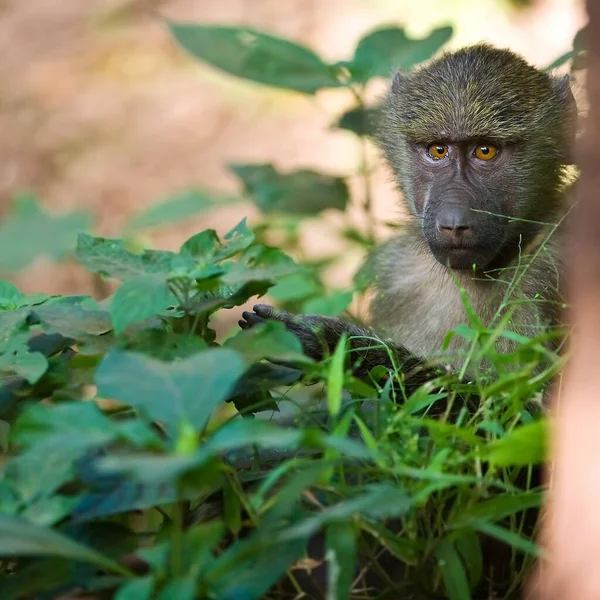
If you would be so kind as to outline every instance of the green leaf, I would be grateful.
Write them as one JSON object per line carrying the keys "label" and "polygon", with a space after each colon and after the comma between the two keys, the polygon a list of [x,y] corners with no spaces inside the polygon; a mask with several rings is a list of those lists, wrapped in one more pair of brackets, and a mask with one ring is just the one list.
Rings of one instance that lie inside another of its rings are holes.
{"label": "green leaf", "polygon": [[227,272],[220,278],[225,287],[218,292],[226,296],[232,296],[239,295],[242,285],[252,283],[255,287],[246,299],[252,295],[261,295],[278,280],[282,277],[301,271],[303,268],[296,263],[282,251],[276,248],[270,248],[260,245],[256,245],[247,249],[238,262],[232,263]]}
{"label": "green leaf", "polygon": [[106,356],[97,369],[95,378],[99,395],[121,401],[136,408],[148,419],[162,422],[172,438],[176,437],[182,422],[186,421],[199,431],[206,425],[214,409],[227,398],[246,367],[239,354],[229,349],[216,348],[204,351],[183,360],[169,363],[160,362],[140,354],[113,350]]}
{"label": "green leaf", "polygon": [[213,565],[206,573],[206,577],[210,582],[215,591],[215,597],[221,600],[254,600],[265,598],[269,591],[293,564],[297,560],[301,557],[305,550],[305,540],[294,540],[281,544],[271,543],[267,536],[256,536],[253,538],[241,540],[231,546],[216,559]]}
{"label": "green leaf", "polygon": [[283,323],[272,321],[266,322],[248,330],[242,331],[224,343],[224,348],[230,348],[240,353],[249,362],[253,362],[263,358],[271,358],[280,361],[302,363],[313,362],[302,352],[302,344],[294,334],[288,331]]}
{"label": "green leaf", "polygon": [[224,520],[229,530],[236,535],[238,534],[242,526],[241,507],[240,500],[234,487],[228,483],[223,487],[224,509]]}
{"label": "green leaf", "polygon": [[468,529],[460,533],[460,534],[454,541],[454,545],[467,569],[471,588],[474,588],[480,582],[483,571],[483,559],[480,541],[478,534],[473,529]]}
{"label": "green leaf", "polygon": [[177,269],[191,269],[193,264],[189,257],[181,256],[171,252],[163,251],[146,250],[141,254],[136,254],[128,250],[123,240],[109,239],[95,237],[85,234],[79,234],[77,242],[76,255],[78,260],[90,271],[123,280],[148,274],[168,274]]}
{"label": "green leaf", "polygon": [[302,216],[314,215],[327,209],[345,210],[349,199],[349,192],[344,179],[323,174],[310,170],[299,170],[285,174],[279,173],[271,164],[248,165],[234,164],[229,166],[241,180],[247,193],[251,196],[256,205],[266,214],[279,212]]}
{"label": "green leaf", "polygon": [[180,254],[184,255],[188,255],[192,257],[197,261],[202,264],[212,259],[218,248],[222,247],[221,243],[217,234],[214,230],[210,229],[196,234],[187,240],[181,247]]}
{"label": "green leaf", "polygon": [[481,502],[458,513],[456,517],[456,524],[461,526],[467,524],[467,525],[476,520],[485,520],[496,521],[518,512],[532,508],[538,508],[542,505],[543,499],[542,492],[528,492],[512,494],[503,494],[485,501]]}
{"label": "green leaf", "polygon": [[314,278],[305,273],[296,273],[291,275],[281,278],[276,285],[269,290],[269,296],[276,300],[285,302],[286,301],[301,300],[321,292],[321,288]]}
{"label": "green leaf", "polygon": [[151,228],[165,226],[192,218],[199,214],[219,207],[226,203],[229,205],[233,202],[242,200],[241,198],[221,196],[196,189],[191,189],[182,191],[167,199],[155,204],[142,213],[133,217],[127,226],[127,231],[138,231]]}
{"label": "green leaf", "polygon": [[461,560],[451,540],[444,538],[438,545],[435,555],[437,560],[437,564],[442,574],[446,590],[448,600],[471,600],[471,595],[468,580]]}
{"label": "green leaf", "polygon": [[25,295],[20,292],[13,284],[8,281],[0,279],[0,309],[9,309],[18,307],[25,298]]}
{"label": "green leaf", "polygon": [[495,466],[524,466],[532,464],[538,464],[544,462],[547,456],[548,438],[548,420],[540,419],[529,424],[516,427],[504,437],[489,444],[485,450],[485,458]]}
{"label": "green leaf", "polygon": [[356,541],[356,536],[354,528],[351,523],[333,523],[327,527],[326,536],[326,558],[328,565],[327,600],[345,600],[350,598],[355,569]]}
{"label": "green leaf", "polygon": [[195,581],[190,578],[176,578],[170,580],[164,587],[161,593],[158,597],[158,600],[196,600],[197,596],[195,586]]}
{"label": "green leaf", "polygon": [[13,334],[2,345],[2,350],[0,354],[0,372],[9,373],[14,373],[25,379],[28,383],[32,385],[39,381],[48,369],[49,365],[47,358],[39,352],[30,352],[27,342],[31,336],[29,332],[25,331]]}
{"label": "green leaf", "polygon": [[404,490],[387,483],[377,483],[365,486],[364,491],[355,497],[344,500],[290,527],[281,534],[283,540],[294,539],[298,537],[308,537],[314,534],[324,525],[336,522],[342,522],[355,516],[361,515],[377,519],[400,516],[406,513],[412,504],[410,498]]}
{"label": "green leaf", "polygon": [[127,582],[121,586],[115,595],[113,600],[152,600],[152,595],[154,588],[154,579],[150,576],[143,576]]}
{"label": "green leaf", "polygon": [[168,26],[175,39],[187,52],[219,69],[233,75],[271,86],[312,94],[324,87],[338,87],[342,84],[336,79],[333,69],[326,64],[312,51],[305,47],[287,40],[260,32],[249,28],[220,26],[179,24],[170,22]]}
{"label": "green leaf", "polygon": [[408,37],[404,29],[392,26],[379,29],[372,32],[363,37],[358,44],[352,61],[347,65],[352,75],[352,81],[363,83],[374,77],[389,77],[394,70],[408,70],[414,66],[432,57],[452,36],[453,32],[452,27],[445,27],[434,29],[427,37],[420,39],[412,39]]}
{"label": "green leaf", "polygon": [[171,293],[165,276],[160,274],[144,275],[127,280],[121,284],[112,298],[110,306],[110,313],[115,332],[120,333],[132,324],[140,322],[164,312],[170,307],[179,305],[177,298]]}
{"label": "green leaf", "polygon": [[91,228],[91,216],[86,212],[75,212],[63,215],[52,215],[43,211],[35,198],[28,196],[17,199],[13,205],[13,210],[4,218],[0,227],[0,270],[7,272],[15,272],[26,267],[39,257],[47,256],[54,260],[60,260],[64,258],[74,249],[77,232]]}
{"label": "green leaf", "polygon": [[353,292],[349,291],[337,290],[328,295],[311,299],[304,303],[302,309],[305,314],[317,314],[323,316],[338,316],[346,310],[351,302],[353,297]]}
{"label": "green leaf", "polygon": [[129,572],[117,563],[105,556],[51,529],[31,524],[18,518],[0,515],[0,556],[8,557],[29,556],[60,556],[75,561],[88,563],[107,570],[127,576]]}
{"label": "green leaf", "polygon": [[338,128],[350,131],[361,137],[371,137],[375,135],[377,126],[376,122],[379,115],[379,110],[375,108],[369,108],[355,107],[343,113],[334,126]]}
{"label": "green leaf", "polygon": [[40,320],[46,331],[54,332],[77,340],[86,339],[90,335],[94,336],[103,335],[112,329],[110,315],[107,311],[88,309],[78,305],[60,304],[44,304],[33,311],[32,315]]}
{"label": "green leaf", "polygon": [[344,368],[346,353],[346,347],[347,335],[343,333],[337,343],[329,368],[327,382],[327,401],[329,414],[334,418],[338,415],[342,406],[342,398],[344,378]]}
{"label": "green leaf", "polygon": [[215,251],[214,258],[218,261],[229,258],[238,253],[246,249],[251,245],[255,238],[254,233],[247,227],[247,219],[243,218],[235,227],[225,234],[223,247],[219,248]]}
{"label": "green leaf", "polygon": [[474,524],[475,529],[482,533],[490,536],[520,551],[538,558],[542,553],[540,548],[532,541],[523,537],[519,533],[505,529],[505,528],[486,521],[476,521]]}

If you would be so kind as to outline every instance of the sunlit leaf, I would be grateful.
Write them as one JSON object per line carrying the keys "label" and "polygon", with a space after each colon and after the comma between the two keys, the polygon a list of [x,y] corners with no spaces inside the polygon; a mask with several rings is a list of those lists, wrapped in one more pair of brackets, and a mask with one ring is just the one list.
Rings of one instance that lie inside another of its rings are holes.
{"label": "sunlit leaf", "polygon": [[329,413],[332,417],[336,417],[340,412],[342,404],[342,397],[344,378],[344,366],[346,355],[346,345],[347,337],[344,332],[338,341],[329,367],[327,383],[327,402]]}
{"label": "sunlit leaf", "polygon": [[502,438],[492,442],[485,448],[485,458],[495,466],[526,465],[543,463],[547,457],[548,437],[548,421],[540,419],[529,424],[516,427]]}

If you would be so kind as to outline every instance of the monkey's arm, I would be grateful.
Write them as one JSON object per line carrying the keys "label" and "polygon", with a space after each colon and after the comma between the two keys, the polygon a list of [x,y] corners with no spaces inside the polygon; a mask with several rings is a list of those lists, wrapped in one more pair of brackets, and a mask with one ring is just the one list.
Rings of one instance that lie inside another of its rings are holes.
{"label": "monkey's arm", "polygon": [[325,356],[333,352],[342,334],[346,332],[351,353],[351,362],[354,375],[359,379],[368,380],[370,371],[378,365],[389,371],[399,369],[405,374],[408,391],[415,389],[424,382],[435,377],[434,370],[425,367],[423,360],[411,354],[406,348],[388,341],[384,342],[371,331],[348,323],[338,318],[315,315],[295,315],[268,305],[258,304],[253,307],[253,312],[244,311],[238,325],[244,330],[270,319],[282,322],[288,330],[295,334],[302,344],[304,353],[314,360],[320,360]]}

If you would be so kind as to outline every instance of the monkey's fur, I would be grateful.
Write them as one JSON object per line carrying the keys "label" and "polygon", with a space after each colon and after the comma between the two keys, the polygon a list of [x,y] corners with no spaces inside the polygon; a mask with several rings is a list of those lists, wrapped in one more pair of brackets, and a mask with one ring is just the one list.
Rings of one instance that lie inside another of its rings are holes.
{"label": "monkey's fur", "polygon": [[[334,348],[342,332],[349,334],[351,347],[361,352],[364,361],[357,374],[364,376],[375,365],[391,366],[388,351],[376,348],[375,335],[386,341],[400,364],[409,361],[409,367],[439,356],[445,334],[467,319],[457,283],[463,287],[484,324],[489,327],[508,304],[515,311],[507,328],[530,336],[560,323],[563,298],[561,231],[553,229],[566,212],[565,183],[575,132],[577,111],[568,76],[557,78],[535,68],[511,52],[482,44],[445,54],[410,74],[396,73],[382,108],[377,142],[392,169],[410,218],[400,234],[380,246],[367,260],[374,277],[374,298],[371,305],[371,330],[362,329],[341,320],[313,315],[293,315],[266,305],[257,305],[252,312],[245,312],[239,326],[246,328],[267,319],[279,319],[301,339],[306,354],[318,359]],[[476,159],[472,149],[482,144],[497,147],[497,155],[489,161]],[[433,160],[427,147],[438,143],[449,152],[443,160]],[[452,353],[460,349],[460,338],[456,335],[449,349],[448,362],[453,362]],[[499,337],[498,350],[508,351],[510,341]]]}

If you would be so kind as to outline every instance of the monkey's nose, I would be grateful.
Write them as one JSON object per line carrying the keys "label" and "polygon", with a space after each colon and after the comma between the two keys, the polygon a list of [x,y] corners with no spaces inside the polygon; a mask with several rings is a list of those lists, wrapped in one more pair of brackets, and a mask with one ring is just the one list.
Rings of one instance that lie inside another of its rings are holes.
{"label": "monkey's nose", "polygon": [[445,237],[450,238],[454,241],[458,241],[470,233],[471,227],[471,212],[468,207],[460,205],[445,205],[440,210],[436,218],[436,225],[439,232]]}

